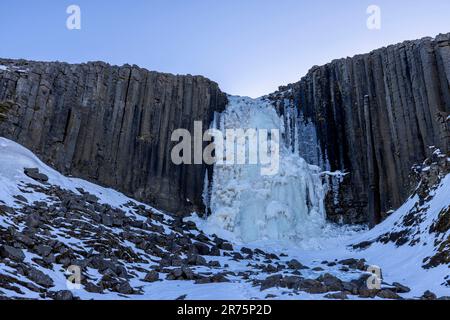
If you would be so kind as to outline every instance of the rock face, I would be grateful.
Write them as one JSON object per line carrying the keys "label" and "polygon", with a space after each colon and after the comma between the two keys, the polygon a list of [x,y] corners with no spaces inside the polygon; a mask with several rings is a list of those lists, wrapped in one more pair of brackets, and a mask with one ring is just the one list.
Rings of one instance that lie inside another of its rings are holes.
{"label": "rock face", "polygon": [[322,67],[314,67],[300,82],[283,87],[272,96],[282,113],[288,105],[293,105],[300,110],[306,120],[315,123],[323,162],[328,162],[332,170],[344,170],[349,173],[340,186],[338,194],[328,196],[339,200],[327,202],[329,217],[334,221],[357,222],[370,221],[372,225],[379,222],[383,214],[400,206],[411,192],[409,174],[413,165],[423,161],[429,154],[428,146],[435,146],[445,153],[450,150],[450,34],[414,41],[409,41],[351,58],[336,60]]}
{"label": "rock face", "polygon": [[130,65],[118,67],[99,62],[74,65],[63,63],[50,63],[0,59],[0,95],[0,135],[18,142],[39,155],[41,159],[63,173],[90,180],[121,191],[128,195],[168,211],[181,213],[202,209],[202,194],[207,167],[203,165],[173,165],[170,155],[172,147],[178,142],[170,142],[172,131],[180,128],[193,130],[194,121],[203,121],[206,130],[215,111],[220,112],[226,107],[227,97],[220,91],[217,84],[200,76],[178,76],[153,72]]}

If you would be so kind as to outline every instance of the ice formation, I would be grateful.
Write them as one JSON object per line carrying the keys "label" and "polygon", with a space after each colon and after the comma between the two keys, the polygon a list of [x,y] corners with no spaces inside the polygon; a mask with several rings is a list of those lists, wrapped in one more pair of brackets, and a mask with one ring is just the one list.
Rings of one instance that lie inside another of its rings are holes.
{"label": "ice formation", "polygon": [[[263,98],[255,99],[240,97],[229,97],[229,104],[226,111],[215,119],[213,126],[223,132],[227,129],[254,129],[279,130],[281,139],[280,146],[280,157],[278,174],[272,175],[261,175],[261,164],[234,165],[216,164],[212,184],[208,188],[211,194],[207,198],[209,202],[206,206],[211,209],[211,215],[208,219],[208,224],[220,227],[231,232],[239,239],[245,242],[251,242],[261,240],[292,240],[296,241],[310,238],[319,235],[326,224],[324,204],[325,190],[321,175],[321,169],[317,166],[308,164],[299,154],[300,142],[298,138],[299,134],[291,135],[292,130],[311,130],[310,126],[305,128],[286,126],[286,115],[280,117],[269,101]],[[246,141],[236,141],[236,145]]]}

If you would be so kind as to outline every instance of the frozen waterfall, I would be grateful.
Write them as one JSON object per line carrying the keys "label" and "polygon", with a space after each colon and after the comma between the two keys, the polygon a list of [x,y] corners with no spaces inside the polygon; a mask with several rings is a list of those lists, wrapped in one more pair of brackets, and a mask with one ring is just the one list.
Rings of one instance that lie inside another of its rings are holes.
{"label": "frozen waterfall", "polygon": [[[300,142],[296,139],[291,139],[292,128],[286,128],[285,119],[279,116],[269,101],[263,98],[255,99],[240,97],[229,97],[229,104],[226,111],[216,117],[213,126],[223,132],[228,129],[265,129],[269,130],[276,129],[280,131],[279,169],[276,175],[261,175],[261,164],[234,165],[226,164],[215,164],[213,182],[206,189],[209,193],[205,198],[212,213],[208,220],[208,224],[222,228],[232,233],[238,238],[245,242],[251,242],[259,240],[302,240],[318,236],[326,224],[324,204],[325,188],[321,179],[321,170],[318,166],[310,165],[299,155],[298,148]],[[245,142],[237,140],[236,144]]]}

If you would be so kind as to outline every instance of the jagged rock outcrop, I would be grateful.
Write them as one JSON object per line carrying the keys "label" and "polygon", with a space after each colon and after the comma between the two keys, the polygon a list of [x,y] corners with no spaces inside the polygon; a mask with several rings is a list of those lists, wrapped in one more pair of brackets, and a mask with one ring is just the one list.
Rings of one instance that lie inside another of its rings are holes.
{"label": "jagged rock outcrop", "polygon": [[[356,222],[370,221],[372,225],[379,222],[382,215],[391,209],[398,208],[411,192],[409,175],[414,164],[421,162],[429,156],[429,146],[435,146],[445,153],[450,150],[450,33],[436,37],[406,42],[350,58],[336,60],[322,67],[315,67],[297,83],[283,87],[272,96],[282,113],[288,104],[297,106],[307,120],[312,121],[316,127],[322,160],[329,162],[332,170],[345,170],[349,173],[341,185],[338,195],[331,195],[327,205],[330,218],[335,221]],[[339,200],[336,204],[331,199],[337,196]]]}
{"label": "jagged rock outcrop", "polygon": [[206,130],[215,112],[225,109],[227,99],[215,83],[201,76],[179,76],[148,71],[135,66],[126,65],[121,67],[113,66],[100,62],[73,65],[59,62],[50,63],[0,59],[0,135],[18,142],[39,155],[41,159],[63,173],[90,180],[121,191],[130,196],[171,212],[184,212],[201,209],[204,180],[207,167],[203,165],[173,165],[170,155],[173,144],[170,140],[173,130],[181,128],[192,130],[196,121],[203,121]]}

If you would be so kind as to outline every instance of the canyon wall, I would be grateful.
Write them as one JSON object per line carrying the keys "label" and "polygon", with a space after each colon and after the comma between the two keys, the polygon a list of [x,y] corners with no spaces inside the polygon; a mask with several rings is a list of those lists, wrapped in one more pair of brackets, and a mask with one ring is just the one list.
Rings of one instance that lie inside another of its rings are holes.
{"label": "canyon wall", "polygon": [[324,66],[312,68],[308,74],[297,83],[283,87],[271,96],[282,114],[290,104],[299,109],[305,120],[315,124],[319,143],[318,149],[323,163],[328,162],[332,170],[345,170],[348,174],[341,185],[337,194],[330,194],[327,203],[329,216],[332,220],[348,222],[364,222],[368,220],[373,225],[377,223],[392,209],[398,208],[411,192],[409,175],[414,164],[422,162],[429,154],[429,146],[435,146],[447,153],[450,149],[449,115],[450,111],[450,33],[436,37],[406,42],[350,58],[336,60]]}
{"label": "canyon wall", "polygon": [[0,59],[0,136],[16,141],[35,152],[43,161],[65,174],[86,179],[118,190],[130,196],[171,212],[184,213],[193,210],[202,210],[202,194],[206,171],[212,169],[202,165],[173,165],[170,155],[174,142],[170,141],[172,131],[181,127],[192,131],[195,120],[209,124],[215,111],[220,112],[225,108],[227,101],[226,95],[221,92],[217,84],[201,76],[178,76],[154,72],[128,65],[118,67],[99,62],[73,65],[64,63],[50,63]]}
{"label": "canyon wall", "polygon": [[[171,132],[179,128],[193,130],[194,120],[209,124],[215,112],[221,112],[227,104],[227,96],[219,90],[217,84],[200,76],[178,76],[153,72],[133,66],[118,67],[99,62],[83,64],[49,63],[0,59],[0,135],[18,142],[35,152],[44,161],[63,173],[86,179],[121,191],[128,195],[162,209],[181,214],[194,210],[203,211],[202,194],[206,173],[212,169],[204,165],[173,165],[169,154],[175,143],[170,141]],[[435,146],[447,153],[450,149],[450,33],[436,37],[406,42],[350,58],[336,60],[326,65],[314,68],[297,83],[286,86],[269,96],[282,114],[291,109],[298,110],[297,119],[309,124],[307,133],[314,132],[318,139],[302,143],[306,149],[299,152],[318,154],[315,163],[333,171],[340,170],[348,173],[337,188],[331,188],[327,201],[327,209],[330,220],[348,223],[370,222],[374,226],[391,210],[398,208],[411,192],[410,170],[412,166],[429,156],[429,146]],[[286,121],[292,121],[292,117],[285,117]]]}

